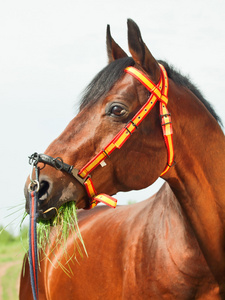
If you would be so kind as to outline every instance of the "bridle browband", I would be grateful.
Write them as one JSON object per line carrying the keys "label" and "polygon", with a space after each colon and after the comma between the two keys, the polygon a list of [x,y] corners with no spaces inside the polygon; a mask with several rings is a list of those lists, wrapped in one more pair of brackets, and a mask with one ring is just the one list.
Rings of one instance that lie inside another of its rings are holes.
{"label": "bridle browband", "polygon": [[79,170],[70,165],[64,163],[60,157],[54,158],[47,155],[34,153],[30,158],[33,165],[37,165],[40,162],[51,166],[59,170],[64,171],[70,174],[84,186],[87,192],[90,202],[89,208],[93,208],[100,202],[101,202],[115,208],[117,203],[117,200],[110,196],[105,194],[97,194],[90,176],[90,173],[99,165],[103,166],[106,165],[105,161],[116,148],[120,149],[125,142],[138,127],[140,124],[152,109],[158,100],[159,101],[161,124],[168,155],[166,167],[160,176],[163,176],[170,168],[174,163],[174,154],[173,139],[172,137],[173,133],[171,120],[171,116],[167,108],[168,98],[168,77],[165,68],[161,65],[159,65],[161,70],[161,77],[159,83],[156,85],[141,71],[133,67],[127,67],[124,71],[139,80],[149,91],[151,93],[149,98],[137,113],[118,134],[114,137],[112,141],[85,165],[84,167]]}

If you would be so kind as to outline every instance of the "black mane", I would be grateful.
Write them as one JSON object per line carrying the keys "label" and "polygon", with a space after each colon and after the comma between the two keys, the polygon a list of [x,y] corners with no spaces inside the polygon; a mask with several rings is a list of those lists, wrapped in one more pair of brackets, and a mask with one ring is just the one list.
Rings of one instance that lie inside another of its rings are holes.
{"label": "black mane", "polygon": [[184,76],[174,69],[174,67],[169,65],[164,61],[159,60],[158,62],[164,66],[167,72],[169,78],[173,80],[176,84],[187,88],[200,100],[211,114],[217,121],[222,127],[222,122],[220,117],[217,114],[212,106],[204,97],[197,87],[192,83],[188,77]]}
{"label": "black mane", "polygon": [[[98,101],[99,98],[107,94],[107,93],[120,78],[124,73],[124,69],[129,66],[133,66],[135,64],[133,58],[129,57],[118,59],[114,61],[108,65],[98,73],[87,87],[84,92],[82,99],[81,98],[80,110],[90,103],[93,104]],[[196,86],[190,81],[188,77],[182,75],[171,66],[164,61],[159,60],[158,62],[162,64],[165,68],[167,72],[169,78],[170,78],[178,85],[188,88],[192,93],[196,95],[198,99],[202,102],[215,119],[222,125],[222,121],[213,108],[209,102],[204,98],[202,94]]]}
{"label": "black mane", "polygon": [[106,94],[120,78],[124,74],[124,69],[129,66],[133,66],[134,65],[134,61],[133,59],[129,57],[125,57],[125,58],[118,59],[109,64],[98,73],[87,87],[84,92],[83,96],[81,100],[80,109],[84,108],[87,104],[91,103],[94,104],[98,99]]}

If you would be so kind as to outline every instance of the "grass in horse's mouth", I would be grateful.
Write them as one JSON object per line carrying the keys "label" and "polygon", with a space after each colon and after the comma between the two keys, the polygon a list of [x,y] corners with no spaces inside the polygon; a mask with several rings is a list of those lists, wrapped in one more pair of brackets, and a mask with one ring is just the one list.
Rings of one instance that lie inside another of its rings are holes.
{"label": "grass in horse's mouth", "polygon": [[[46,258],[51,260],[50,256],[55,258],[56,249],[62,248],[64,252],[64,257],[68,263],[72,258],[76,258],[77,251],[81,257],[83,256],[82,249],[83,248],[85,253],[87,254],[85,246],[79,229],[77,215],[77,211],[76,207],[75,202],[71,201],[66,203],[59,208],[56,216],[49,220],[40,220],[37,224],[37,243],[38,247],[39,255],[41,254],[41,259]],[[68,254],[66,246],[67,240],[69,235],[73,237],[74,241],[74,251],[71,258],[71,254]],[[57,261],[60,266],[64,269],[66,273],[69,271],[64,268],[66,267],[61,265],[61,262]],[[25,218],[25,215],[21,222],[21,226]]]}

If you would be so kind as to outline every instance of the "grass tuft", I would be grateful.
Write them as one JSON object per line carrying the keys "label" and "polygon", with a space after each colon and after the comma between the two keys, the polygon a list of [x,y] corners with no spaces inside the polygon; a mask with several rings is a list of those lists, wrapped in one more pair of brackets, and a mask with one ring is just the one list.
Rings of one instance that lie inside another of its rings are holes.
{"label": "grass tuft", "polygon": [[[77,261],[76,253],[78,252],[81,257],[83,257],[82,247],[87,256],[87,252],[79,229],[78,222],[76,207],[75,202],[72,201],[64,204],[58,209],[58,213],[53,219],[49,220],[40,220],[37,224],[37,243],[39,255],[39,261],[40,259],[40,252],[46,258],[54,265],[53,260],[69,275],[70,271],[69,263],[74,257]],[[63,256],[66,261],[67,268],[63,266],[56,256],[56,250],[60,246],[63,250]],[[74,250],[72,254],[68,254],[67,249],[67,240],[70,234],[74,239]],[[27,242],[29,237],[27,236],[25,243],[23,238],[23,244],[27,247],[29,246]],[[27,214],[25,213],[23,218],[21,222],[20,228],[22,228],[22,224]],[[52,231],[54,235],[54,245],[50,243],[52,243]],[[56,230],[51,230],[55,227]],[[53,258],[51,260],[50,256]]]}

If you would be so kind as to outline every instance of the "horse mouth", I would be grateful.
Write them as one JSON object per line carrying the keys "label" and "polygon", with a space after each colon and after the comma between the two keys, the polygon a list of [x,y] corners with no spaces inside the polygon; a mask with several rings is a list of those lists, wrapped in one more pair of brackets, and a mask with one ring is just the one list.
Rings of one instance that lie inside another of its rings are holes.
{"label": "horse mouth", "polygon": [[[62,201],[61,205],[58,207],[55,206],[50,204],[51,203],[46,203],[46,205],[42,205],[43,201],[39,199],[37,203],[36,210],[36,218],[37,222],[44,221],[53,221],[58,214],[60,208],[64,205],[70,202],[76,202],[77,201],[69,200],[70,199]],[[25,209],[28,215],[29,213],[30,215],[30,209],[28,202],[29,203],[27,200]]]}
{"label": "horse mouth", "polygon": [[48,220],[52,221],[51,220],[58,214],[58,211],[56,207],[50,207],[50,208],[44,211],[43,210],[39,210],[37,214],[37,221]]}
{"label": "horse mouth", "polygon": [[[55,207],[49,207],[51,208],[43,209],[38,209],[37,207],[36,216],[37,222],[44,220],[43,221],[54,219],[54,218],[58,213],[58,209]],[[30,210],[28,206],[26,204],[26,209],[25,209],[27,214],[30,214]]]}
{"label": "horse mouth", "polygon": [[[79,202],[79,203],[73,199],[65,199],[60,201],[60,205],[57,207],[50,201],[43,205],[43,201],[39,199],[37,203],[36,214],[36,218],[37,222],[46,221],[50,221],[50,223],[52,223],[59,213],[59,212],[63,206],[68,204],[72,202],[75,203],[76,210],[79,209],[88,209],[90,204],[86,195],[86,197],[84,196]],[[26,208],[25,208],[27,213],[30,214],[30,212],[29,201],[26,201]]]}

